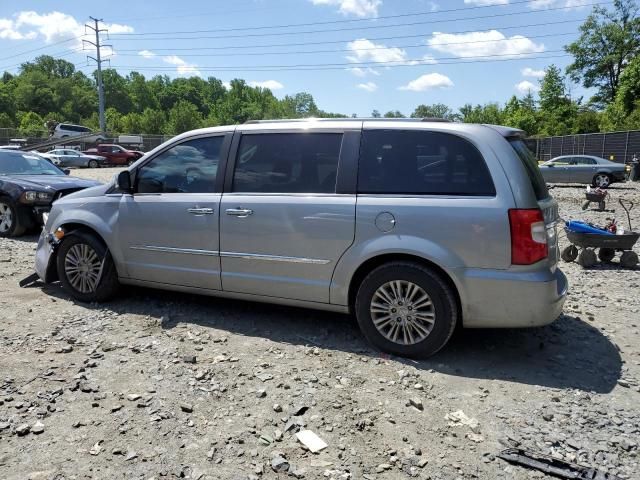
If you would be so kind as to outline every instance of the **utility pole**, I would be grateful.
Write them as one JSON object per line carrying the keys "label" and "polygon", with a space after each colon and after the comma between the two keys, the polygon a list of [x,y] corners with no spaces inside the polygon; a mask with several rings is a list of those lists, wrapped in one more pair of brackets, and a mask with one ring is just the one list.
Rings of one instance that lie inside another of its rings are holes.
{"label": "utility pole", "polygon": [[103,20],[92,17],[89,18],[94,21],[94,26],[87,24],[85,27],[95,32],[95,43],[88,40],[83,40],[83,41],[95,47],[96,51],[96,57],[88,56],[86,57],[95,61],[97,65],[97,77],[99,106],[99,120],[100,132],[104,134],[106,132],[105,111],[104,86],[102,76],[102,63],[109,60],[103,60],[101,57],[101,47],[112,47],[109,45],[101,45],[100,40],[100,32],[107,32],[107,29],[99,29],[99,23]]}

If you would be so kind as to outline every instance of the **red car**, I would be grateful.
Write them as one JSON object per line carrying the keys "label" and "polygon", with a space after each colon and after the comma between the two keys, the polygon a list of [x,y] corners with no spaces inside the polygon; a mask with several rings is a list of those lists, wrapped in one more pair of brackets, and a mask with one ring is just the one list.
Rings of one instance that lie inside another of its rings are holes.
{"label": "red car", "polygon": [[83,153],[90,155],[97,155],[107,158],[106,163],[112,165],[130,165],[144,155],[144,153],[139,151],[128,150],[119,145],[113,144],[101,144],[96,147],[84,151]]}

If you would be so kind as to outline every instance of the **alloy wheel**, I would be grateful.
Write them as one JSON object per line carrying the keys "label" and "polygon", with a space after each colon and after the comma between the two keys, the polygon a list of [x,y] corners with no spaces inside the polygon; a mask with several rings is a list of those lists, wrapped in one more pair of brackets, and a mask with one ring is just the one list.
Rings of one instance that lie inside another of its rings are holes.
{"label": "alloy wheel", "polygon": [[610,180],[608,175],[604,174],[597,174],[595,178],[595,183],[597,187],[606,187],[610,184]]}
{"label": "alloy wheel", "polygon": [[5,203],[0,203],[0,233],[6,233],[10,231],[13,225],[13,216],[12,211],[9,205]]}
{"label": "alloy wheel", "polygon": [[92,247],[83,243],[79,243],[72,246],[66,254],[64,266],[66,275],[69,282],[73,288],[82,293],[91,293],[96,291],[99,282],[102,274],[102,262]]}
{"label": "alloy wheel", "polygon": [[436,319],[434,306],[430,297],[423,288],[414,283],[403,280],[394,280],[384,284],[375,291],[370,304],[370,312],[372,321],[379,332],[388,340],[401,345],[411,345],[421,342],[431,333]]}

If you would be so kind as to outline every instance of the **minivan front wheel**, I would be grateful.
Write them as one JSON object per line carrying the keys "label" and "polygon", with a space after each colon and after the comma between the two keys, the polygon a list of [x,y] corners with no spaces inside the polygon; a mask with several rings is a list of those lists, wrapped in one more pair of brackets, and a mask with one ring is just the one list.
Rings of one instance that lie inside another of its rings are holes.
{"label": "minivan front wheel", "polygon": [[80,232],[72,232],[64,237],[57,253],[57,269],[59,278],[64,288],[76,299],[83,302],[99,302],[104,301],[114,296],[119,286],[116,270],[112,259],[106,247],[94,236],[88,233]]}
{"label": "minivan front wheel", "polygon": [[420,265],[408,262],[391,262],[383,265],[373,270],[362,282],[356,296],[355,309],[358,322],[365,337],[374,345],[384,351],[404,357],[425,358],[436,353],[447,343],[454,331],[458,316],[458,308],[453,291],[436,272]]}

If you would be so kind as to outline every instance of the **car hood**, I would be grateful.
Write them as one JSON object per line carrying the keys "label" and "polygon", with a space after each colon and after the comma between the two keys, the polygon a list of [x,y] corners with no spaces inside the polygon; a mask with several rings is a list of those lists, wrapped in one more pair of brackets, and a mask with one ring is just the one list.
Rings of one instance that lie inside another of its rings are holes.
{"label": "car hood", "polygon": [[42,188],[57,191],[66,189],[94,187],[101,184],[100,182],[64,175],[11,175],[3,177],[11,180],[11,182],[26,189],[33,188]]}

